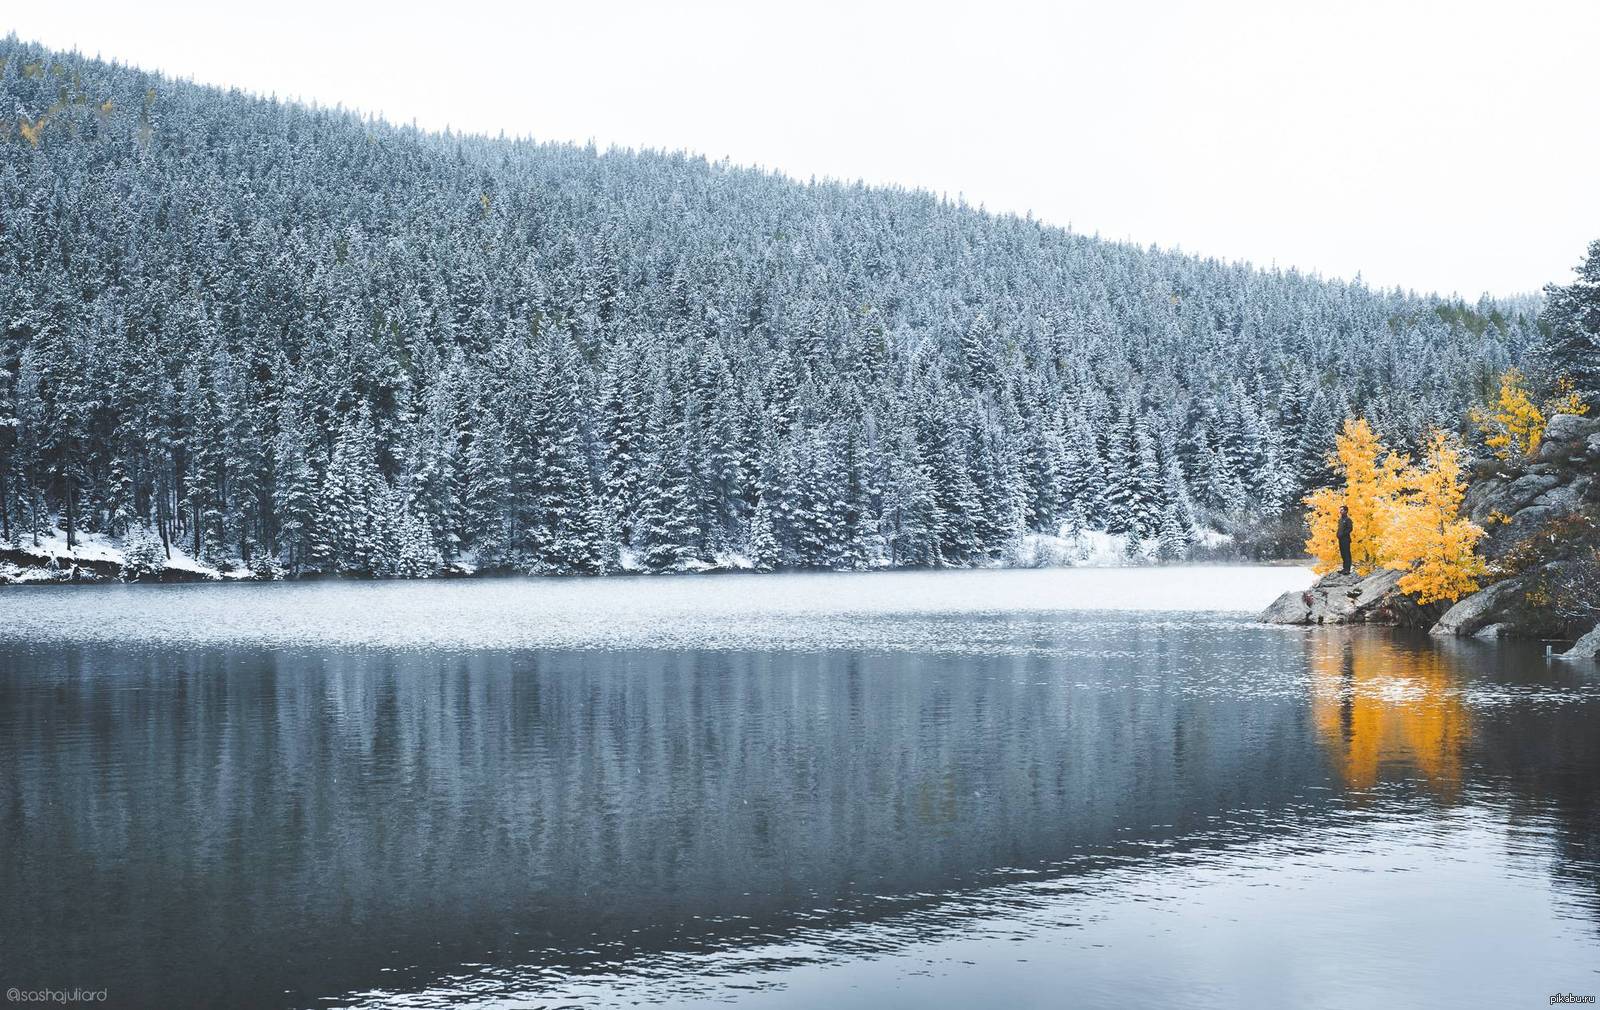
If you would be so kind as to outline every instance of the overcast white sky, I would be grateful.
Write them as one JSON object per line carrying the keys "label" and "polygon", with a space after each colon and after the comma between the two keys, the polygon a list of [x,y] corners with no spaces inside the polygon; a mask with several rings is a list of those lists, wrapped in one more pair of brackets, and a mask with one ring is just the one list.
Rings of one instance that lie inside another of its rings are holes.
{"label": "overcast white sky", "polygon": [[680,148],[788,172],[922,187],[1100,235],[1390,285],[1444,292],[1514,294],[1565,278],[1600,229],[1600,100],[1593,73],[1600,47],[1600,2],[1516,0],[1264,2],[928,3],[446,3],[139,3],[74,0],[69,4],[6,4],[0,31],[197,80],[359,109],[426,126],[635,147]]}

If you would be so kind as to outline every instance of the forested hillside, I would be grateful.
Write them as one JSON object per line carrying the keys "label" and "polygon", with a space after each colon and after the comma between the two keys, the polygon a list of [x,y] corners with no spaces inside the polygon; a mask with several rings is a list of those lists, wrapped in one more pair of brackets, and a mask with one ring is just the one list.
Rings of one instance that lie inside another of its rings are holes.
{"label": "forested hillside", "polygon": [[1415,446],[1430,425],[1453,427],[1536,338],[1536,302],[1464,304],[1115,243],[905,190],[797,181],[692,157],[422,133],[348,114],[209,89],[9,40],[0,46],[0,538],[18,542],[48,528],[168,538],[203,560],[285,570],[423,576],[454,560],[525,571],[600,572],[628,563],[663,571],[738,554],[765,566],[967,565],[1002,558],[1026,531],[1106,529],[1148,556],[1179,557],[1206,530],[1260,537],[1326,477],[1324,455],[1342,418],[1363,414],[1390,444]]}

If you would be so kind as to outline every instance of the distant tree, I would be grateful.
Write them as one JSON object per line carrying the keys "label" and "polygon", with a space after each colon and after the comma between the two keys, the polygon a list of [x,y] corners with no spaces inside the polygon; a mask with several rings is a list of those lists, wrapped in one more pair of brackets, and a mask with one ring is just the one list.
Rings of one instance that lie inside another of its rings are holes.
{"label": "distant tree", "polygon": [[1170,502],[1163,510],[1160,525],[1156,533],[1157,547],[1156,555],[1160,560],[1171,561],[1182,560],[1188,556],[1191,545],[1190,535],[1183,522],[1178,505]]}
{"label": "distant tree", "polygon": [[1551,284],[1545,288],[1546,303],[1540,319],[1548,334],[1535,352],[1535,357],[1552,376],[1568,376],[1574,384],[1574,390],[1580,398],[1591,406],[1600,407],[1600,238],[1589,244],[1586,256],[1576,269],[1577,278],[1569,285]]}

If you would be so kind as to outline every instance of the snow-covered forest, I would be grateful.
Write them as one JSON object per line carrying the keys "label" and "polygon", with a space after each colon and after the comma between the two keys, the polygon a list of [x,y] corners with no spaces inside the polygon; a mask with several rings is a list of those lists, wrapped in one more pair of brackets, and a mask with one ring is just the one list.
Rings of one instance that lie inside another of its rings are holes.
{"label": "snow-covered forest", "polygon": [[1429,425],[1452,427],[1536,338],[1536,301],[1467,304],[1110,242],[914,191],[792,179],[688,156],[424,133],[349,114],[206,88],[9,40],[0,51],[0,538],[15,542],[56,529],[174,545],[205,563],[266,571],[428,575],[448,564],[537,572],[673,570],[740,557],[766,568],[968,565],[1006,559],[1029,534],[1106,530],[1146,557],[1177,558],[1220,531],[1250,551],[1299,550],[1297,499],[1324,478],[1324,456],[1343,417],[1364,414],[1391,445],[1415,445]]}

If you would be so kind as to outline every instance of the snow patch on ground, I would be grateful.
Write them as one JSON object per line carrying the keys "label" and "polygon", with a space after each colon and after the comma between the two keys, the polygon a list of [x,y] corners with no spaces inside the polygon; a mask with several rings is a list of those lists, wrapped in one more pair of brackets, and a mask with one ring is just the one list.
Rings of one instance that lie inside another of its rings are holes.
{"label": "snow patch on ground", "polygon": [[[1028,533],[1021,537],[1008,548],[1003,559],[1005,566],[1026,568],[1059,567],[1121,567],[1156,563],[1157,544],[1152,541],[1132,543],[1127,535],[1089,529],[1071,532],[1063,528],[1062,534]],[[1215,530],[1195,530],[1190,540],[1195,548],[1213,549],[1232,543],[1233,537]]]}
{"label": "snow patch on ground", "polygon": [[1145,551],[1130,553],[1128,537],[1096,530],[1081,530],[1074,534],[1054,535],[1039,533],[1027,533],[1011,546],[1004,560],[1007,565],[1026,568],[1059,567],[1117,567],[1145,561]]}
{"label": "snow patch on ground", "polygon": [[[26,535],[13,542],[0,542],[0,549],[18,552],[39,559],[39,567],[18,566],[14,564],[0,565],[0,584],[57,581],[75,565],[90,563],[124,566],[125,556],[120,543],[106,534],[79,532],[75,534],[75,546],[68,548],[65,530],[54,528],[34,538]],[[224,578],[224,574],[216,568],[198,561],[177,546],[171,545],[165,568],[212,580]],[[244,568],[235,568],[226,573],[229,578],[250,578],[253,574]]]}
{"label": "snow patch on ground", "polygon": [[55,560],[58,565],[69,565],[76,562],[108,562],[120,565],[123,560],[123,554],[110,538],[100,534],[80,532],[76,534],[76,546],[69,549],[65,532],[58,528],[39,535],[37,544],[32,537],[24,536],[4,547],[47,560]]}
{"label": "snow patch on ground", "polygon": [[1234,537],[1229,534],[1210,529],[1202,529],[1195,532],[1193,536],[1194,543],[1197,547],[1213,549],[1225,546],[1234,542]]}
{"label": "snow patch on ground", "polygon": [[58,581],[58,576],[51,569],[35,566],[21,567],[10,563],[0,562],[0,585],[11,584],[42,583]]}
{"label": "snow patch on ground", "polygon": [[[176,546],[171,546],[166,564],[167,569],[194,573],[212,579],[222,578],[223,574],[216,568],[205,564],[196,560]],[[226,574],[233,578],[249,578],[253,575],[247,568],[235,567]]]}

